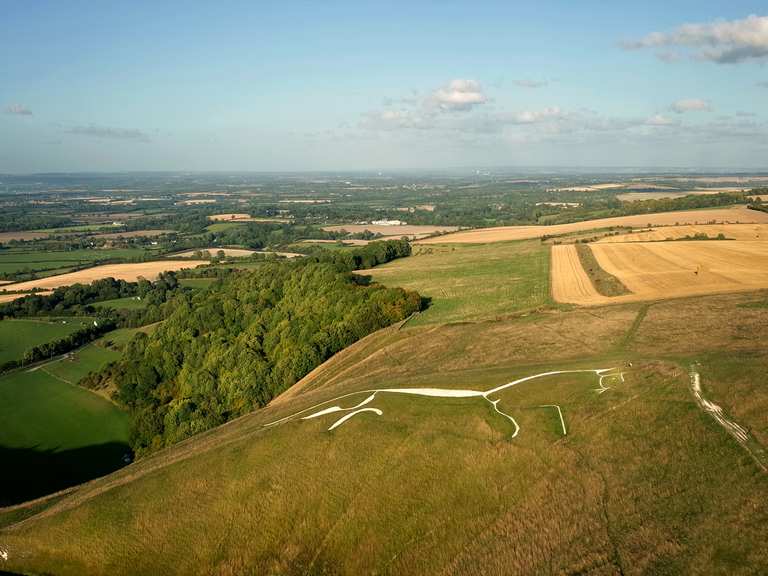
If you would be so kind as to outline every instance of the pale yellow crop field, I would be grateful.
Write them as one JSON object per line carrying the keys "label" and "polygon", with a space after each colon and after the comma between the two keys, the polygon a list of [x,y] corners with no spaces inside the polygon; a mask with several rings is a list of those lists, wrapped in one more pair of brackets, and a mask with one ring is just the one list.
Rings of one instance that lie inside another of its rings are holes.
{"label": "pale yellow crop field", "polygon": [[598,219],[572,223],[546,226],[539,225],[484,228],[461,231],[434,238],[419,240],[419,244],[472,243],[483,243],[529,239],[579,232],[598,228],[619,227],[641,228],[651,226],[663,226],[681,224],[702,224],[711,222],[728,223],[768,223],[768,213],[749,209],[744,206],[729,207],[729,208],[682,211],[646,214]]}
{"label": "pale yellow crop field", "polygon": [[612,243],[635,242],[674,240],[698,234],[705,234],[713,239],[722,233],[727,239],[737,240],[768,241],[768,224],[704,224],[702,225],[687,225],[662,227],[615,236],[607,236],[596,241],[598,243]]}
{"label": "pale yellow crop field", "polygon": [[613,297],[601,296],[585,285],[585,272],[578,261],[575,248],[566,246],[552,246],[552,293],[555,300],[568,303],[590,305],[664,299],[709,294],[760,290],[768,287],[768,243],[760,241],[678,241],[665,242],[594,243],[590,245],[599,266],[622,282],[632,294]]}
{"label": "pale yellow crop field", "polygon": [[34,280],[3,285],[1,290],[12,291],[29,291],[36,288],[49,290],[78,283],[87,284],[100,279],[111,277],[120,280],[134,282],[141,278],[154,281],[163,271],[174,271],[186,268],[193,268],[201,264],[207,264],[207,261],[199,260],[168,260],[166,261],[154,261],[138,263],[110,264],[99,266],[77,271]]}

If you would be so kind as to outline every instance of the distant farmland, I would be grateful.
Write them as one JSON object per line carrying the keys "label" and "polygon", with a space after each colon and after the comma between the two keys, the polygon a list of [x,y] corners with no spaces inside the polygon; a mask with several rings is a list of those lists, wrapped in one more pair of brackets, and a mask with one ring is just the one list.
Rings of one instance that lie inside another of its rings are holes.
{"label": "distant farmland", "polygon": [[119,280],[136,281],[140,278],[145,278],[149,280],[155,279],[161,273],[165,271],[173,271],[185,268],[191,268],[208,262],[200,260],[167,260],[138,263],[112,264],[104,265],[73,272],[30,281],[3,285],[2,288],[7,291],[30,291],[36,289],[53,289],[78,283],[85,284],[104,278],[112,277]]}
{"label": "distant farmland", "polygon": [[529,239],[572,233],[599,228],[618,227],[641,228],[651,226],[663,226],[679,224],[703,224],[711,222],[736,223],[759,223],[768,224],[768,213],[752,210],[742,206],[730,208],[710,209],[644,214],[600,219],[556,225],[512,226],[467,230],[435,238],[430,238],[417,241],[421,244],[454,243],[485,243],[503,241]]}

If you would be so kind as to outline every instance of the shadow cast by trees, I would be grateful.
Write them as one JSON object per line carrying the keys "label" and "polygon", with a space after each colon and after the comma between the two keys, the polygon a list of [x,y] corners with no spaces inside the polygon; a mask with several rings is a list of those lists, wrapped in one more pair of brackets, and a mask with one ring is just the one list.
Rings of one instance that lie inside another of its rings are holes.
{"label": "shadow cast by trees", "polygon": [[102,444],[73,449],[57,451],[32,448],[11,448],[0,446],[0,462],[2,462],[2,472],[0,476],[0,507],[12,505],[37,498],[87,481],[107,474],[120,468],[126,464],[126,455],[131,455],[130,447],[125,443],[111,442]]}

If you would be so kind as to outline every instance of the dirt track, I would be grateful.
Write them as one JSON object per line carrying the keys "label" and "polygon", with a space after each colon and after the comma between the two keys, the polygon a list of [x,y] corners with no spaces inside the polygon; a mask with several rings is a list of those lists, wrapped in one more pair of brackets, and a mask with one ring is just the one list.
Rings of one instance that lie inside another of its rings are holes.
{"label": "dirt track", "polygon": [[155,279],[161,272],[178,270],[184,268],[193,268],[201,264],[208,264],[202,260],[186,260],[180,261],[168,260],[137,263],[115,264],[102,265],[74,272],[52,276],[36,280],[4,285],[0,289],[10,291],[29,291],[35,288],[48,289],[53,289],[78,283],[85,284],[101,279],[110,277],[132,282],[136,281],[140,278],[145,278],[149,280]]}
{"label": "dirt track", "polygon": [[467,243],[482,243],[539,238],[546,235],[550,236],[601,228],[621,226],[636,228],[682,224],[691,224],[712,222],[749,223],[761,223],[768,224],[768,213],[748,209],[743,206],[729,208],[683,211],[616,217],[549,226],[516,226],[489,228],[462,231],[438,237],[419,240],[418,244]]}

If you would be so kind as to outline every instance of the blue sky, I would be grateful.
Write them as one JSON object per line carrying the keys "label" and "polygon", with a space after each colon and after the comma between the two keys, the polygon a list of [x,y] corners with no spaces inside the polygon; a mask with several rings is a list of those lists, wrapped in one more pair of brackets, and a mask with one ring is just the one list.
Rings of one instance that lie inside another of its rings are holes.
{"label": "blue sky", "polygon": [[387,2],[42,2],[4,1],[0,21],[0,172],[156,170],[303,170],[434,169],[463,166],[667,166],[768,169],[768,9],[764,2]]}

